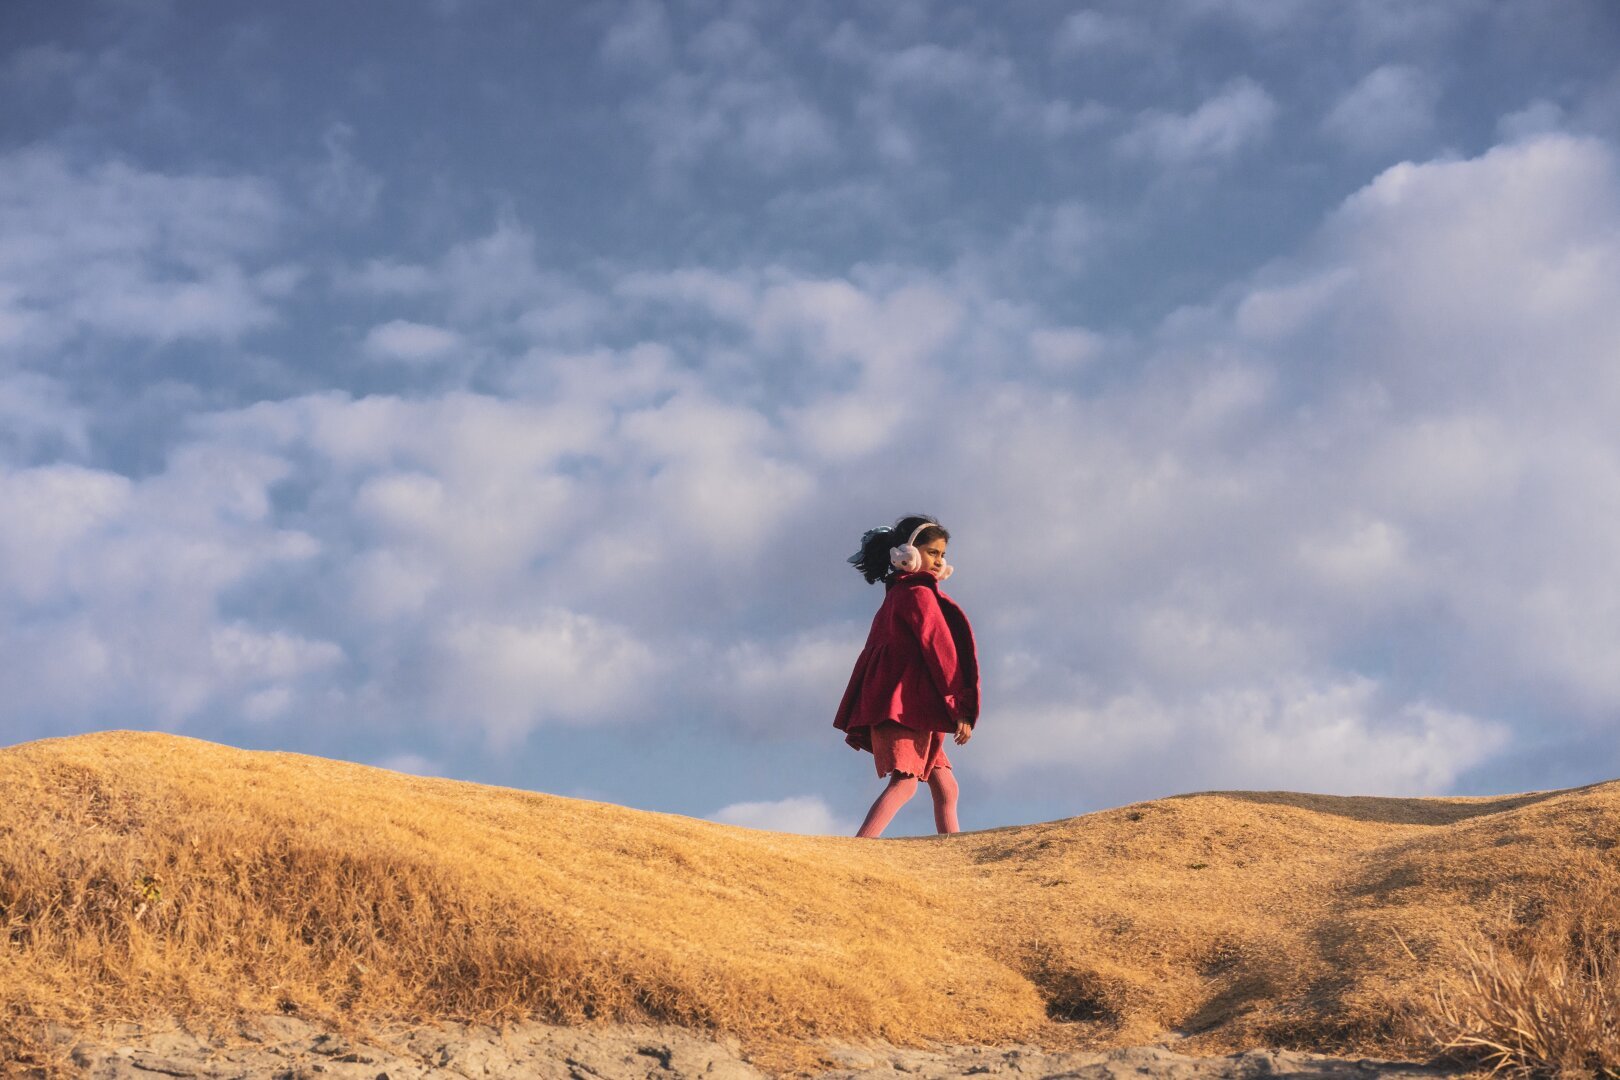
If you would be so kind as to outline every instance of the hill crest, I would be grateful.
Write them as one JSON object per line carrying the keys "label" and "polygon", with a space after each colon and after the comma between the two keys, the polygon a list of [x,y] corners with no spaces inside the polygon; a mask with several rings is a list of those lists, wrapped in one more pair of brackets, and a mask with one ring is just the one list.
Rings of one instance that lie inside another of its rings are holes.
{"label": "hill crest", "polygon": [[1512,934],[1571,882],[1612,873],[1610,850],[1620,837],[1620,783],[1485,798],[1393,799],[1272,792],[1200,792],[1031,825],[890,842],[774,833],[661,813],[155,733],[103,732],[0,749],[0,904],[15,947],[6,953],[4,1015],[19,1032],[31,1021],[280,1011],[358,1022],[447,1016],[495,1023],[533,1017],[573,1023],[648,1019],[734,1035],[759,1046],[801,1045],[819,1036],[884,1038],[893,1043],[1033,1041],[1056,1049],[1143,1043],[1177,1030],[1205,1051],[1261,1046],[1390,1053],[1402,1037],[1392,1019],[1451,962],[1444,944],[1460,933]]}

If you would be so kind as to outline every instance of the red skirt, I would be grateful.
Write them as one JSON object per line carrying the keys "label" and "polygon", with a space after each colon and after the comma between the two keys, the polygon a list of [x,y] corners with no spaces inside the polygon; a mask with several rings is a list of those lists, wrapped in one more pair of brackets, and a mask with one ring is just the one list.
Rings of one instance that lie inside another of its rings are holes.
{"label": "red skirt", "polygon": [[926,781],[934,768],[951,768],[944,745],[947,734],[936,730],[918,731],[894,721],[885,721],[870,727],[871,747],[879,778],[894,772],[908,773]]}

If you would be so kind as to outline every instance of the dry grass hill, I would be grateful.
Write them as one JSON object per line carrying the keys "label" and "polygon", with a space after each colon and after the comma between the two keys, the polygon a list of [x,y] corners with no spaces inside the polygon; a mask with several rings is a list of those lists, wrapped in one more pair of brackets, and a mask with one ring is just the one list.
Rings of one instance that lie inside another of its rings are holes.
{"label": "dry grass hill", "polygon": [[818,1036],[969,1043],[1021,1040],[1055,1048],[1145,1043],[1182,1032],[1180,1048],[1213,1052],[1257,1046],[1423,1057],[1425,1028],[1457,1033],[1552,971],[1572,987],[1602,985],[1620,921],[1620,783],[1498,798],[1397,799],[1222,791],[1165,799],[1054,822],[938,837],[876,841],[778,834],[555,796],[414,776],[306,756],[245,751],[160,733],[109,732],[0,749],[0,917],[9,943],[0,957],[0,1058],[19,1066],[39,1059],[42,1024],[181,1016],[195,1024],[278,1010],[363,1031],[366,1023],[436,1016],[496,1023],[534,1016],[576,1024],[647,1018],[735,1035],[764,1062],[809,1067]]}

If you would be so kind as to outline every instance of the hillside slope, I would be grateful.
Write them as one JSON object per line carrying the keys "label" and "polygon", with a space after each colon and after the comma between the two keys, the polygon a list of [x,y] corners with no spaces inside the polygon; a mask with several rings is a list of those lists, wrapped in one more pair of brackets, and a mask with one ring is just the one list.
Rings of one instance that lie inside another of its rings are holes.
{"label": "hillside slope", "polygon": [[1463,929],[1508,936],[1575,881],[1616,875],[1611,849],[1620,837],[1620,782],[1567,791],[1475,799],[1379,799],[1245,792],[1191,794],[1049,823],[938,837],[878,841],[778,834],[555,796],[408,775],[301,755],[251,752],[160,733],[109,732],[0,749],[0,914],[11,944],[0,956],[0,1054],[18,1060],[33,1052],[39,1024],[180,1015],[198,1021],[275,1010],[345,1023],[435,1017],[497,1022],[533,1016],[573,1023],[644,1018],[735,1034],[752,1047],[799,1045],[816,1036],[983,1043],[1019,1039],[1057,1048],[1145,1043],[1174,1030],[1194,1036],[1183,1048],[1222,1050],[1261,1045],[1387,1054],[1400,1034],[1393,1013],[1452,961],[1441,943]]}

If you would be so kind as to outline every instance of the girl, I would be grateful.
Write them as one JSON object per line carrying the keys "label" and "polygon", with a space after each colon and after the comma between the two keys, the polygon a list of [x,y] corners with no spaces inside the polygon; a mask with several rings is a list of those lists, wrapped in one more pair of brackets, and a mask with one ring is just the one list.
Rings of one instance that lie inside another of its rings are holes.
{"label": "girl", "polygon": [[958,788],[944,746],[944,736],[951,733],[959,746],[969,742],[979,711],[979,675],[973,634],[963,610],[938,587],[953,571],[944,558],[950,533],[929,516],[913,515],[863,534],[860,550],[848,560],[872,584],[882,579],[887,589],[833,722],[851,747],[873,753],[878,777],[890,776],[888,785],[872,806],[856,836],[878,837],[900,807],[914,795],[919,778],[927,782],[933,796],[937,832],[958,833],[956,806]]}

